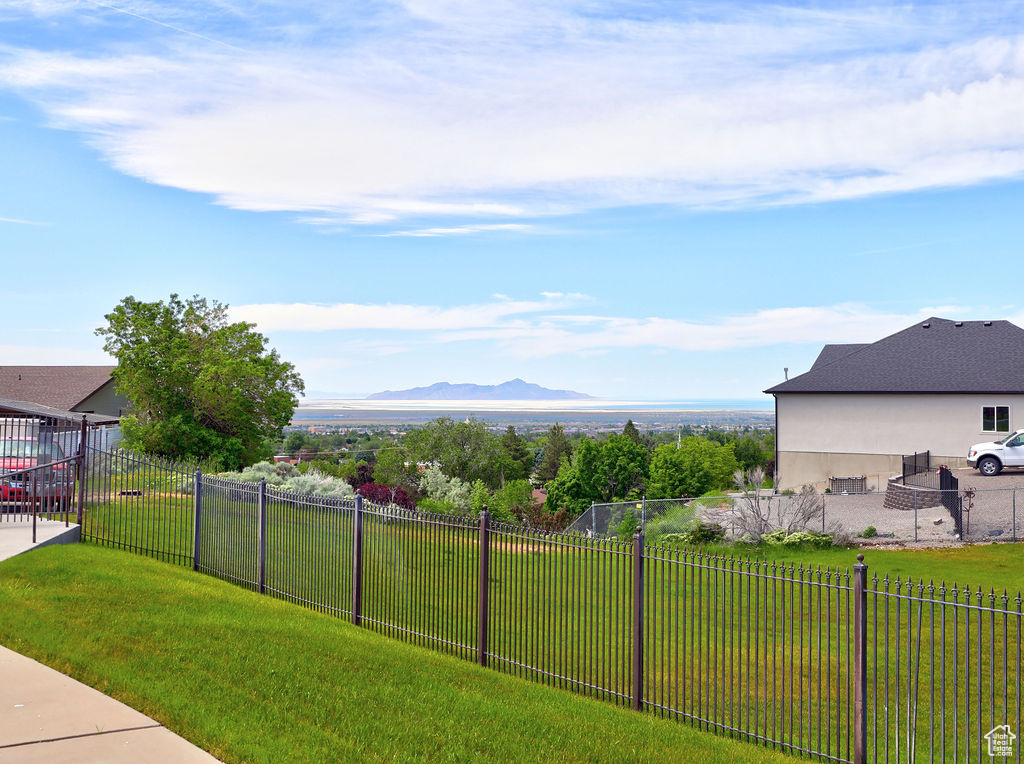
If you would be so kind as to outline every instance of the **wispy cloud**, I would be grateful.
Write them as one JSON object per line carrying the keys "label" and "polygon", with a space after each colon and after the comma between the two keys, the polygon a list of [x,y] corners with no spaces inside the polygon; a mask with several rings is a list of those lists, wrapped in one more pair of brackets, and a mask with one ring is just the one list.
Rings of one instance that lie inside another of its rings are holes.
{"label": "wispy cloud", "polygon": [[0,217],[0,223],[14,224],[36,226],[48,226],[52,223],[47,222],[24,219],[4,217]]}
{"label": "wispy cloud", "polygon": [[470,224],[452,227],[439,227],[394,231],[376,235],[384,237],[432,237],[468,235],[489,232],[527,232],[536,230],[536,225],[507,223],[505,224]]}
{"label": "wispy cloud", "polygon": [[[1024,29],[1015,3],[846,4],[840,9],[768,4],[593,3],[583,0],[552,3],[413,0],[368,6],[360,18],[336,7],[237,2],[207,7],[189,3],[133,3],[128,11],[93,8],[88,49],[62,51],[46,45],[0,48],[0,84],[39,103],[61,127],[87,132],[117,169],[155,183],[211,194],[219,203],[243,209],[299,211],[311,221],[386,226],[401,236],[444,236],[505,230],[502,223],[613,205],[668,203],[702,207],[817,202],[1015,178],[1024,173]],[[6,10],[76,24],[82,4],[19,1]],[[102,45],[107,16],[117,17],[119,35]],[[139,18],[124,40],[125,11]]]}
{"label": "wispy cloud", "polygon": [[814,344],[873,341],[931,315],[973,318],[976,310],[963,306],[923,307],[914,313],[886,312],[859,303],[775,308],[702,320],[585,314],[580,311],[590,300],[581,294],[546,293],[541,300],[515,300],[502,297],[488,303],[448,307],[406,304],[337,304],[333,305],[269,304],[239,306],[231,309],[233,318],[254,322],[261,331],[281,331],[361,333],[343,341],[345,352],[360,355],[393,355],[429,345],[483,343],[505,355],[520,360],[566,355],[588,356],[622,349],[647,348],[654,351],[711,352],[789,344]]}
{"label": "wispy cloud", "polygon": [[333,331],[358,330],[421,331],[451,331],[465,329],[498,326],[514,317],[562,309],[587,301],[586,295],[576,294],[548,293],[538,300],[522,300],[500,299],[487,303],[450,307],[406,304],[368,304],[344,303],[327,305],[302,303],[282,304],[255,304],[234,306],[229,310],[233,319],[252,322],[262,331]]}

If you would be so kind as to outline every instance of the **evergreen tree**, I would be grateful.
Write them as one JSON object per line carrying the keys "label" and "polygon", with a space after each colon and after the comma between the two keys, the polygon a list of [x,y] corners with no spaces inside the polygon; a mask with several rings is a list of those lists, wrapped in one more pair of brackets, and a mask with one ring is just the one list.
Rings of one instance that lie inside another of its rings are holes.
{"label": "evergreen tree", "polygon": [[628,436],[635,444],[643,445],[642,437],[631,418],[626,423],[622,434]]}
{"label": "evergreen tree", "polygon": [[550,429],[547,436],[547,444],[545,448],[543,460],[538,471],[538,479],[545,483],[555,479],[564,456],[571,454],[572,449],[571,444],[562,427],[559,423],[555,423]]}
{"label": "evergreen tree", "polygon": [[509,425],[500,438],[500,442],[508,461],[504,474],[504,480],[509,481],[525,479],[529,478],[534,459],[532,454],[521,437],[517,433],[514,425]]}

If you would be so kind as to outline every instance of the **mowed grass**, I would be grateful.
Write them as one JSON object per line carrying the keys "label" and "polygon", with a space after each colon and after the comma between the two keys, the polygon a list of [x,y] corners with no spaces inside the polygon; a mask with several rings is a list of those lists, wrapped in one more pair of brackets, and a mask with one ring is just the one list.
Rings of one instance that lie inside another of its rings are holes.
{"label": "mowed grass", "polygon": [[398,642],[338,620],[165,563],[90,545],[46,548],[0,563],[0,642],[86,682],[144,712],[225,761],[556,761],[781,762],[794,760],[774,752],[503,675],[445,655]]}

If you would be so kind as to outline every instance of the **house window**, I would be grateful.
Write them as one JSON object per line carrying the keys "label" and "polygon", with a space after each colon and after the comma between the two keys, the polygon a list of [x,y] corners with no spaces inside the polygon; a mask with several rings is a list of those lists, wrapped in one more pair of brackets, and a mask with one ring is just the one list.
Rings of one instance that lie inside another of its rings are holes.
{"label": "house window", "polygon": [[1009,406],[982,406],[982,430],[985,432],[1009,432]]}

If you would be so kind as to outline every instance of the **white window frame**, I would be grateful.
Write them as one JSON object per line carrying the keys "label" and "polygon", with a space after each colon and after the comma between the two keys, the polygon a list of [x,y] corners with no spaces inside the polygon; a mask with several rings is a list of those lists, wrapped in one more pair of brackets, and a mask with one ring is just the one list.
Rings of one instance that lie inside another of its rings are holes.
{"label": "white window frame", "polygon": [[[1012,407],[1008,404],[983,404],[981,407],[981,432],[987,434],[1008,434],[1014,431],[1012,425]],[[997,428],[999,419],[998,414],[998,408],[1007,408],[1007,429],[1003,430],[995,429],[985,429],[985,408],[991,408],[995,409],[993,417],[993,427]]]}

